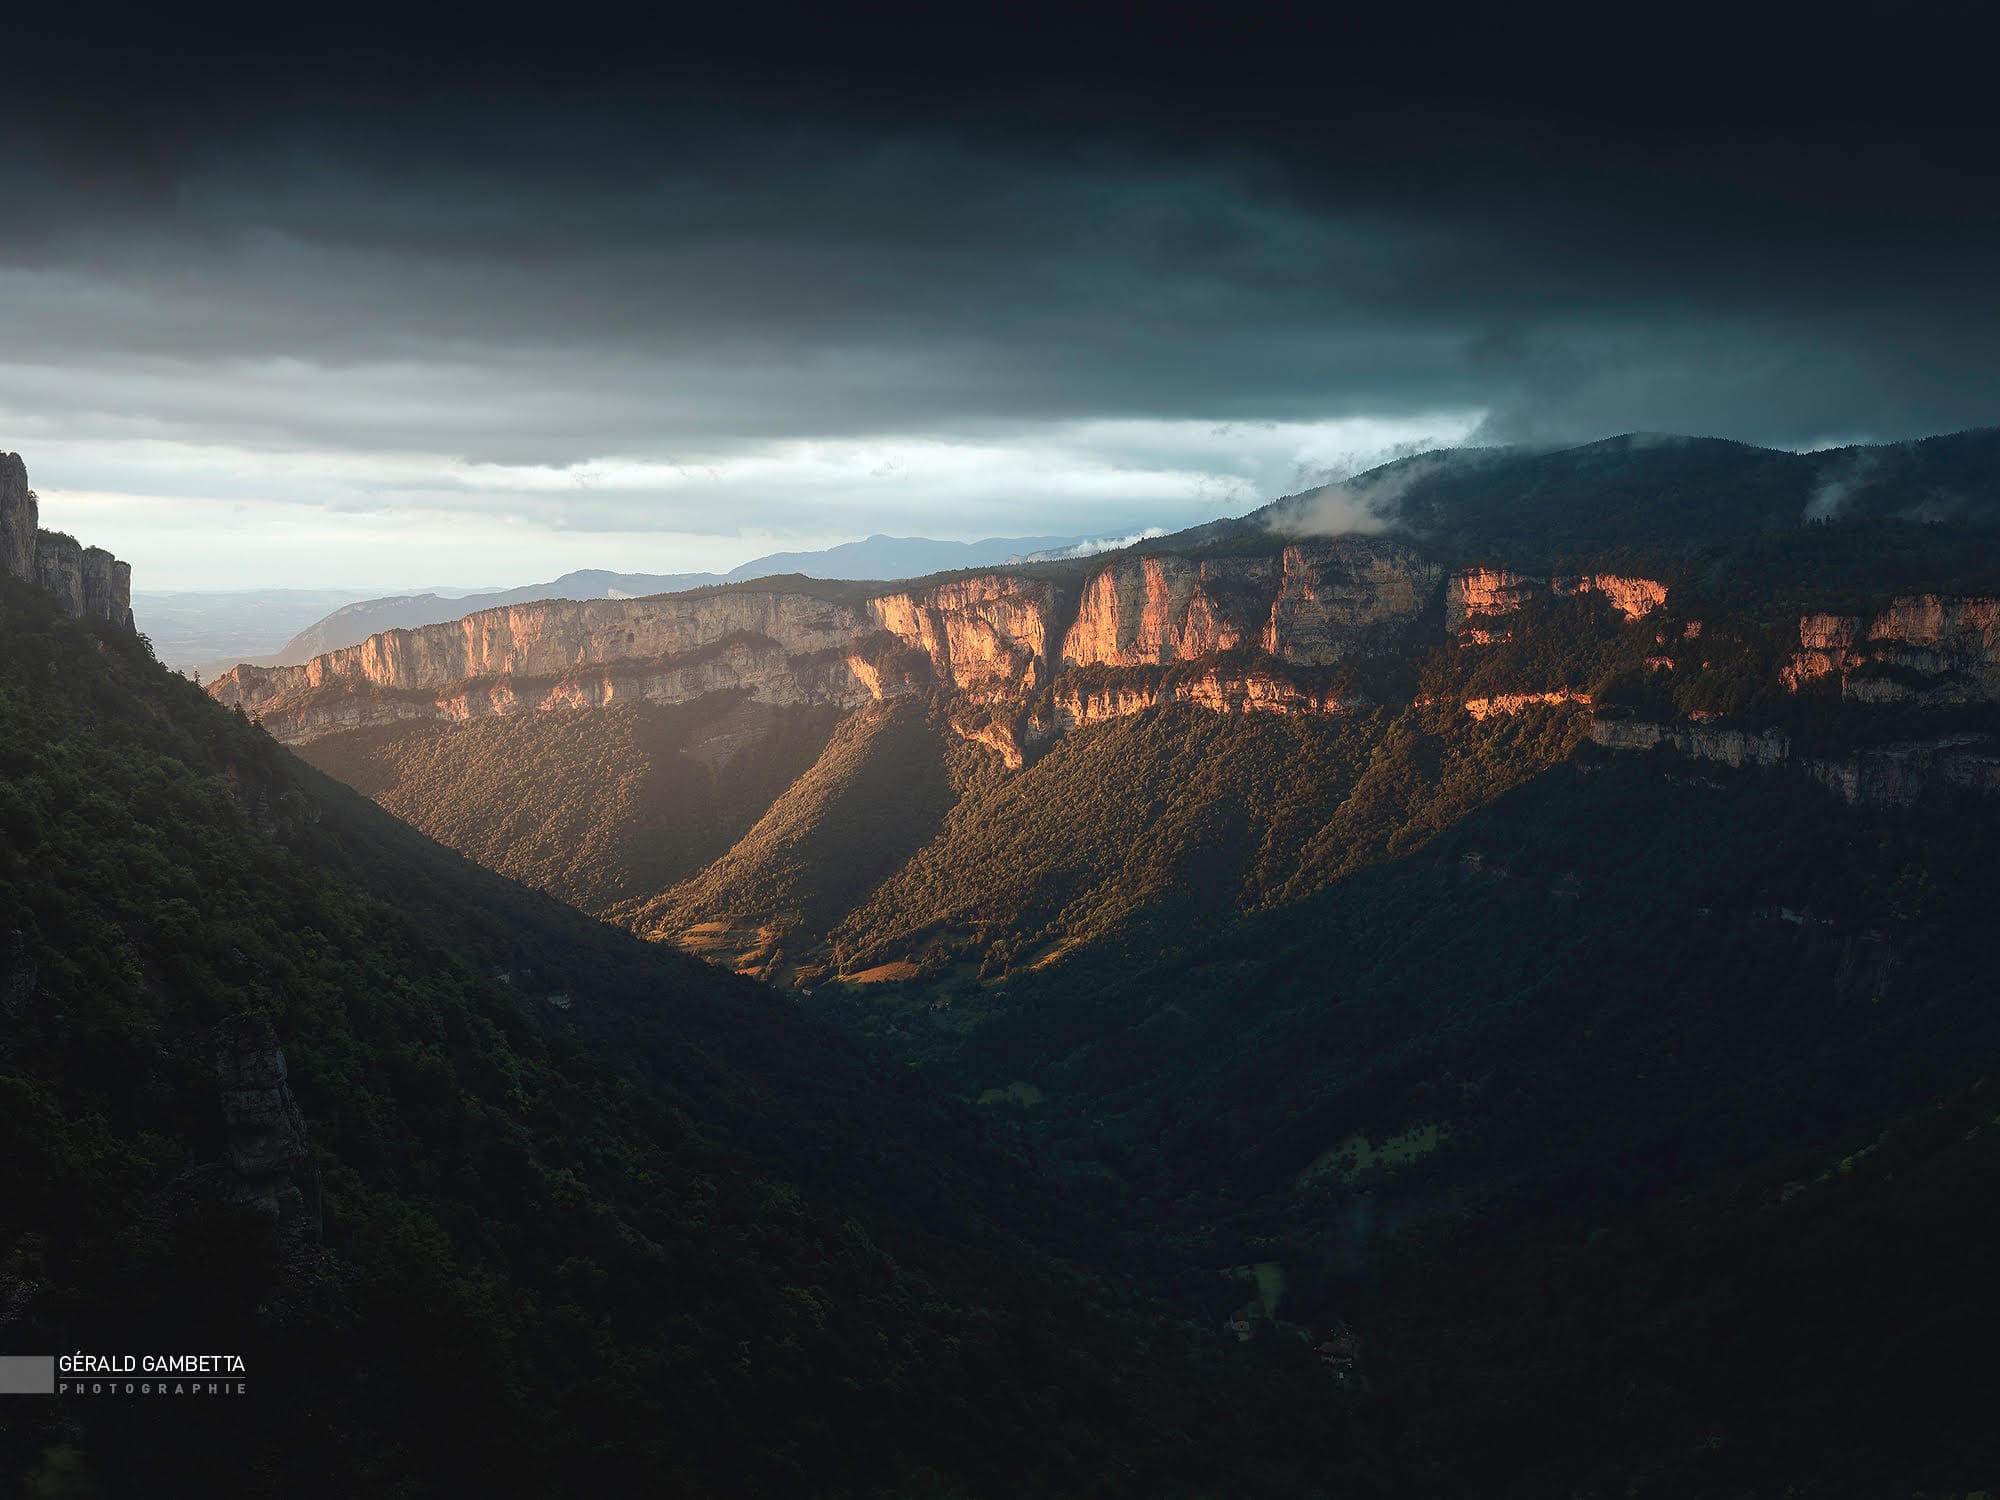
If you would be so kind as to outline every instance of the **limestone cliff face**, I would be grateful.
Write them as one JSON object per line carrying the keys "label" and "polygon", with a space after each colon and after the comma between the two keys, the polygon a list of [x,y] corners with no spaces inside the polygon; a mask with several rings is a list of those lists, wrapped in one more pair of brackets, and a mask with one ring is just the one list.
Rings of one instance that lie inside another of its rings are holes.
{"label": "limestone cliff face", "polygon": [[2000,796],[2000,746],[1983,734],[1962,734],[1862,748],[1845,757],[1795,757],[1789,736],[1776,728],[1760,731],[1700,724],[1661,724],[1606,716],[1592,723],[1591,738],[1597,744],[1611,750],[1649,750],[1662,745],[1686,756],[1736,767],[1789,768],[1853,804],[1912,805],[1933,790],[1950,789],[1985,796]]}
{"label": "limestone cliff face", "polygon": [[[1436,566],[1405,547],[1371,538],[1294,543],[1262,556],[1125,558],[1097,571],[1082,590],[1037,574],[998,572],[922,588],[889,591],[852,605],[795,592],[742,589],[631,600],[547,601],[484,611],[447,624],[389,632],[294,667],[240,666],[209,684],[211,695],[256,717],[278,738],[295,743],[339,730],[407,719],[456,719],[639,698],[676,702],[724,687],[747,689],[761,701],[856,703],[932,686],[1022,714],[1028,701],[1076,664],[1171,666],[1233,649],[1268,653],[1277,667],[1328,663],[1388,640],[1433,609],[1441,576]],[[1145,702],[1186,701],[1229,711],[1337,712],[1339,694],[1295,685],[1279,670],[1239,668],[1180,680],[1166,693],[1148,688]],[[1019,736],[1003,727],[974,735],[1018,759]],[[1099,711],[1094,701],[1075,716],[1087,720]]]}
{"label": "limestone cliff face", "polygon": [[1052,582],[998,574],[941,585],[924,591],[891,593],[867,601],[868,617],[902,642],[928,654],[937,681],[979,698],[1018,696],[1038,689],[1048,678],[1050,640],[1058,607],[1057,591]]}
{"label": "limestone cliff face", "polygon": [[1782,673],[1786,685],[1795,691],[1807,683],[1841,670],[1850,665],[1860,665],[1861,657],[1852,654],[1863,624],[1858,617],[1815,613],[1802,616],[1799,628],[1800,647]]}
{"label": "limestone cliff face", "polygon": [[1051,736],[1070,728],[1104,722],[1143,712],[1166,701],[1160,686],[1139,684],[1085,686],[1066,684],[1058,688],[1054,696],[1055,722],[1043,727],[1044,733]]}
{"label": "limestone cliff face", "polygon": [[302,665],[267,669],[238,667],[210,689],[219,700],[256,713],[305,691],[334,685],[369,686],[407,692],[435,692],[471,679],[498,676],[552,678],[579,669],[632,659],[682,656],[738,636],[758,636],[795,655],[844,648],[865,630],[855,610],[801,594],[742,591],[709,595],[678,595],[636,600],[543,601],[482,611],[445,624],[385,632],[356,646],[323,654]]}
{"label": "limestone cliff face", "polygon": [[1569,690],[1511,693],[1465,699],[1463,707],[1472,718],[1481,721],[1494,717],[1516,714],[1536,707],[1589,706],[1592,700],[1588,693]]}
{"label": "limestone cliff face", "polygon": [[1335,662],[1348,655],[1373,632],[1411,624],[1433,605],[1441,579],[1441,569],[1406,548],[1356,539],[1289,545],[1280,558],[1280,587],[1269,613],[1260,645],[1269,655],[1291,663],[1315,665]]}
{"label": "limestone cliff face", "polygon": [[36,538],[38,527],[38,508],[36,498],[28,486],[25,464],[17,453],[0,453],[0,572],[26,582],[34,582],[36,574]]}
{"label": "limestone cliff face", "polygon": [[81,612],[107,619],[130,628],[132,621],[130,601],[130,565],[119,560],[103,548],[92,546],[83,549],[81,560],[82,588]]}
{"label": "limestone cliff face", "polygon": [[35,549],[35,582],[66,613],[78,615],[84,613],[83,549],[76,539],[65,534],[42,531],[37,533]]}
{"label": "limestone cliff face", "polygon": [[130,604],[130,567],[99,547],[86,548],[66,534],[39,530],[39,499],[28,486],[25,465],[18,454],[0,452],[0,572],[45,590],[66,614],[102,616],[131,630],[134,626]]}
{"label": "limestone cliff face", "polygon": [[1448,580],[1445,599],[1446,629],[1454,634],[1465,633],[1471,643],[1489,643],[1497,633],[1480,623],[1513,612],[1546,592],[1559,596],[1600,595],[1627,620],[1640,618],[1665,604],[1668,590],[1664,583],[1648,578],[1606,573],[1560,576],[1548,581],[1500,569],[1475,567],[1461,570]]}
{"label": "limestone cliff face", "polygon": [[1311,689],[1269,669],[1252,668],[1240,670],[1214,669],[1155,683],[1059,684],[1054,695],[1055,729],[1064,729],[1108,721],[1171,703],[1184,703],[1226,713],[1339,714],[1360,707],[1362,700],[1333,689]]}
{"label": "limestone cliff face", "polygon": [[1914,804],[1933,788],[1950,787],[1984,796],[2000,796],[2000,751],[1989,738],[1978,735],[1958,735],[1925,742],[1905,742],[1867,748],[1846,759],[1812,759],[1803,764],[1807,775],[1851,804],[1874,803],[1901,806]]}
{"label": "limestone cliff face", "polygon": [[1539,581],[1502,569],[1474,567],[1461,570],[1448,579],[1445,597],[1445,619],[1447,630],[1454,634],[1467,628],[1468,621],[1510,613],[1522,607],[1541,591]]}
{"label": "limestone cliff face", "polygon": [[1198,560],[1169,556],[1125,558],[1098,571],[1086,584],[1078,615],[1063,643],[1062,656],[1066,664],[1130,667],[1169,664],[1259,641],[1264,627],[1262,600],[1276,595],[1280,570],[1272,557]]}
{"label": "limestone cliff face", "polygon": [[1598,717],[1591,726],[1591,738],[1598,745],[1615,750],[1647,750],[1664,745],[1683,754],[1740,768],[1748,766],[1771,767],[1785,763],[1791,752],[1789,736],[1777,728],[1758,732],[1738,728],[1690,723],[1665,724],[1611,717]]}
{"label": "limestone cliff face", "polygon": [[1124,667],[1170,665],[1249,645],[1282,661],[1302,665],[1327,664],[1354,653],[1373,635],[1413,623],[1431,603],[1440,577],[1438,568],[1403,546],[1365,538],[1339,538],[1288,545],[1278,555],[1197,559],[1168,556],[1129,556],[1104,567],[1087,581],[1076,619],[1064,639],[1061,654],[1064,664]]}
{"label": "limestone cliff face", "polygon": [[401,721],[454,722],[544,709],[601,707],[620,701],[685,702],[722,690],[747,690],[755,701],[767,703],[833,703],[852,707],[874,695],[855,670],[866,665],[835,654],[796,655],[769,638],[745,634],[678,656],[608,662],[574,669],[549,679],[498,675],[468,680],[431,691],[401,691],[365,680],[335,680],[317,687],[262,689],[258,678],[301,670],[241,667],[209,687],[221,702],[242,704],[281,742],[298,743],[345,730]]}
{"label": "limestone cliff face", "polygon": [[1600,594],[1626,619],[1638,619],[1663,606],[1668,592],[1665,584],[1655,580],[1638,577],[1599,573],[1554,579],[1552,586],[1558,595]]}
{"label": "limestone cliff face", "polygon": [[[1783,671],[1784,681],[1793,690],[1830,675],[1840,676],[1843,695],[1866,701],[1897,701],[1923,697],[1975,700],[2000,698],[2000,599],[1985,597],[1950,597],[1927,594],[1899,597],[1874,617],[1812,613],[1800,617],[1798,650]],[[1870,668],[1889,668],[1892,675],[1856,674]]]}

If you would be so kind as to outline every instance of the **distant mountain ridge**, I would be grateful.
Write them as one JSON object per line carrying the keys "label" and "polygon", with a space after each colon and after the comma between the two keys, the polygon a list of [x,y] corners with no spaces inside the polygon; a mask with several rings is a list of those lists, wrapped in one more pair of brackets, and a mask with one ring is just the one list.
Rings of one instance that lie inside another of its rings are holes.
{"label": "distant mountain ridge", "polygon": [[448,622],[485,609],[546,599],[608,599],[640,597],[802,571],[824,579],[889,579],[1011,562],[1029,554],[1077,545],[1087,538],[1076,536],[1040,536],[959,542],[877,535],[815,551],[767,554],[724,573],[643,574],[594,569],[575,570],[548,582],[460,596],[433,593],[365,599],[341,606],[294,635],[279,651],[251,660],[257,666],[291,665],[359,643],[380,632]]}

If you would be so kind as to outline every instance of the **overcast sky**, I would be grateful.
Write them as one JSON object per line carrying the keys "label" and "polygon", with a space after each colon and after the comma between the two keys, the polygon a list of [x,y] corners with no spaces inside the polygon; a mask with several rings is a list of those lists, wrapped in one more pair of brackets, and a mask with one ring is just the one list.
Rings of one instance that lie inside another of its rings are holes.
{"label": "overcast sky", "polygon": [[1230,513],[1412,447],[1680,430],[1796,447],[1951,430],[2000,420],[2000,213],[1983,13],[1895,31],[1847,30],[1818,7],[1793,21],[1684,7],[1640,28],[1469,29],[1428,11],[1406,26],[1262,23],[1243,7],[1075,7],[788,13],[749,7],[632,30],[569,9],[520,29],[338,11],[213,33],[179,13],[72,44],[60,35],[15,37],[0,114],[0,443],[24,453],[48,520],[134,560],[138,587],[513,585],[581,566],[680,572],[863,535],[1116,534]]}

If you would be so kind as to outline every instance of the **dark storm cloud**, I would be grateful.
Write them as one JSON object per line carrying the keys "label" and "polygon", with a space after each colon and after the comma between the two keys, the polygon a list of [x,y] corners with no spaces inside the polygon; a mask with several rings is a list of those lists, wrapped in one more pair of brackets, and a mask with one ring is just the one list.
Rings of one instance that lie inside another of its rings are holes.
{"label": "dark storm cloud", "polygon": [[[246,450],[442,455],[477,463],[557,467],[613,457],[700,468],[777,443],[895,438],[1003,448],[1064,424],[1164,423],[1134,472],[1174,465],[1172,424],[1306,424],[1353,417],[1416,425],[1456,413],[1484,439],[1558,441],[1632,429],[1681,430],[1792,444],[1984,424],[2000,413],[2000,246],[1980,15],[1862,32],[1826,12],[1751,17],[1683,9],[1641,28],[1322,22],[1305,33],[1242,9],[680,13],[635,30],[572,12],[518,32],[502,21],[323,13],[212,32],[159,19],[91,39],[24,38],[0,144],[0,412],[82,443],[135,435]],[[814,504],[773,482],[772,515]]]}

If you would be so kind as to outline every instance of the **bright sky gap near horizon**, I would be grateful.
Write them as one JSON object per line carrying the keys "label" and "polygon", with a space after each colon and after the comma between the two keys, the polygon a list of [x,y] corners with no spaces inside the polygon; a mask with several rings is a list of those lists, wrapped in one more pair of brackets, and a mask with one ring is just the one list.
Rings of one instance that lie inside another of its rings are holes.
{"label": "bright sky gap near horizon", "polygon": [[49,516],[123,541],[147,590],[272,586],[333,587],[357,580],[377,593],[437,586],[511,585],[583,567],[635,572],[722,571],[770,550],[820,547],[875,532],[956,539],[1045,534],[1116,537],[1225,516],[1411,449],[1461,441],[1476,419],[1450,412],[1412,423],[1361,419],[1321,423],[1064,423],[1007,440],[881,439],[774,441],[700,463],[594,459],[560,468],[461,461],[443,455],[323,451],[265,453],[185,444],[48,442],[25,449]]}

